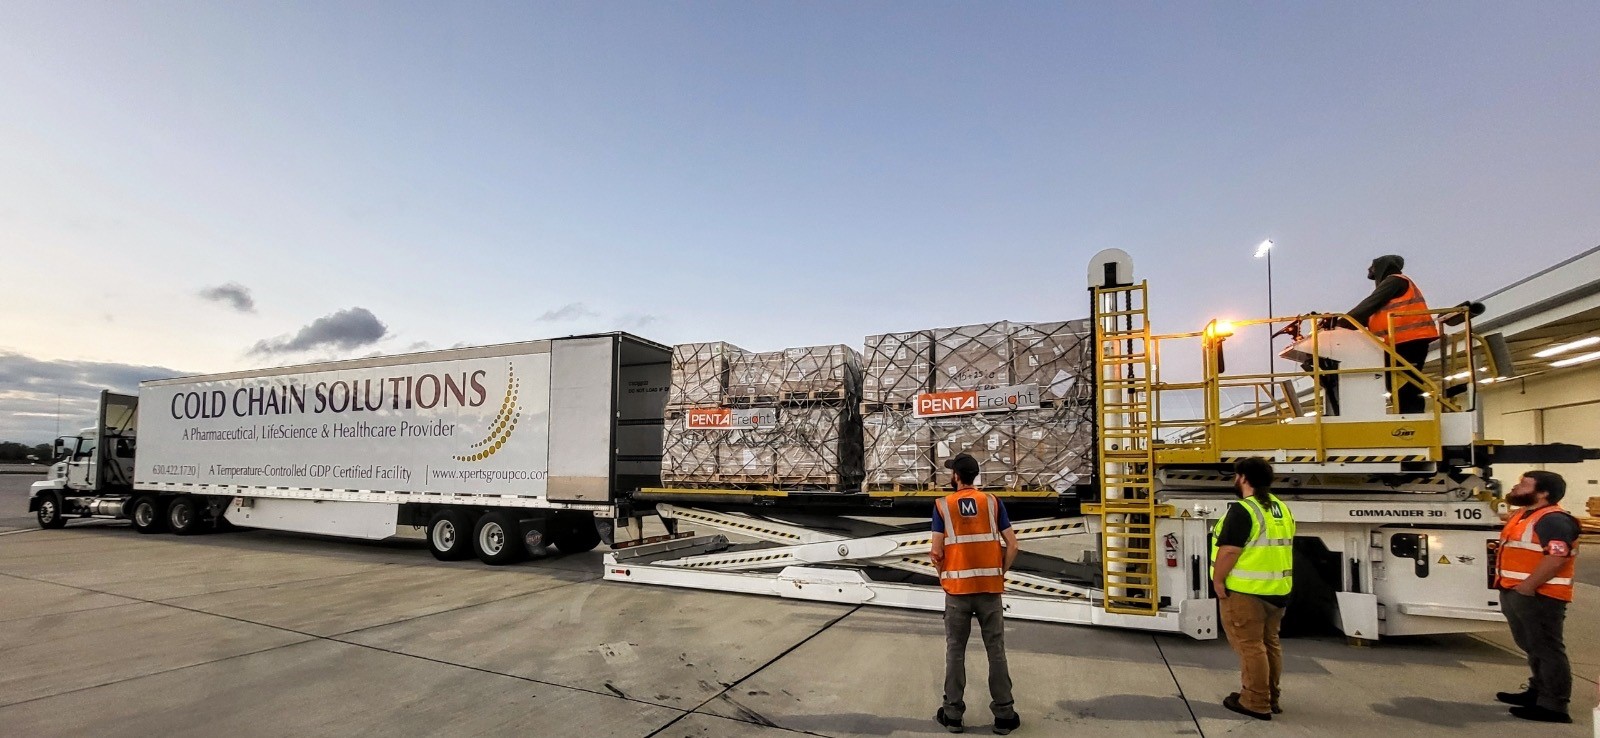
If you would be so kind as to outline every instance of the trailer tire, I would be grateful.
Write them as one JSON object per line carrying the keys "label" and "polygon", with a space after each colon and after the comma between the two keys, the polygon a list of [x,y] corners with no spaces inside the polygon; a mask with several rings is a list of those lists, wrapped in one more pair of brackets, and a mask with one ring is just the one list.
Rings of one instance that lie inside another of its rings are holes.
{"label": "trailer tire", "polygon": [[66,525],[65,508],[64,499],[60,492],[52,491],[40,496],[36,514],[38,525],[43,529],[60,529]]}
{"label": "trailer tire", "polygon": [[524,542],[520,522],[510,514],[500,511],[491,511],[481,516],[474,527],[473,546],[479,560],[490,565],[502,565],[515,563],[524,559],[527,553],[527,548]]}
{"label": "trailer tire", "polygon": [[166,511],[161,504],[160,497],[153,495],[146,495],[135,498],[129,510],[129,517],[135,530],[142,534],[150,534],[164,532],[167,528]]}
{"label": "trailer tire", "polygon": [[591,513],[561,514],[553,521],[552,544],[564,554],[577,554],[593,550],[601,541],[600,532]]}
{"label": "trailer tire", "polygon": [[475,553],[470,533],[474,528],[472,518],[463,510],[444,510],[435,514],[428,524],[427,535],[430,552],[438,561],[455,561],[471,558]]}
{"label": "trailer tire", "polygon": [[174,534],[182,536],[194,535],[203,531],[206,526],[201,513],[201,509],[195,498],[189,495],[182,495],[171,501],[167,508],[166,520],[169,528]]}

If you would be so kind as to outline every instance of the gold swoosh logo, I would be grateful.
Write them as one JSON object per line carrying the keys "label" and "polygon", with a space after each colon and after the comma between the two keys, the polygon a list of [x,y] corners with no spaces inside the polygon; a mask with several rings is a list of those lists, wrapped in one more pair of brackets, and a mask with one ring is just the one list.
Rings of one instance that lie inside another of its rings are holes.
{"label": "gold swoosh logo", "polygon": [[486,436],[479,442],[473,444],[470,448],[483,450],[465,455],[452,456],[456,461],[470,462],[481,461],[498,452],[510,438],[520,418],[520,408],[518,401],[520,382],[516,377],[512,366],[508,363],[508,384],[501,406]]}

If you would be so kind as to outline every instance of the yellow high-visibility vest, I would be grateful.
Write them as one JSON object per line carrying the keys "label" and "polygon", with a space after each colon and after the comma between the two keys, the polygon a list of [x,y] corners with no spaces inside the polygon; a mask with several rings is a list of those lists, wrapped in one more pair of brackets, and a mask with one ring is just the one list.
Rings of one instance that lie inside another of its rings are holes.
{"label": "yellow high-visibility vest", "polygon": [[[1234,568],[1226,578],[1225,585],[1228,590],[1245,594],[1279,596],[1288,595],[1292,589],[1293,567],[1293,540],[1295,536],[1295,522],[1289,509],[1277,498],[1269,494],[1269,506],[1264,506],[1252,496],[1236,501],[1250,514],[1252,522],[1250,537]],[[1212,573],[1220,546],[1218,542],[1225,517],[1213,527],[1211,554]]]}

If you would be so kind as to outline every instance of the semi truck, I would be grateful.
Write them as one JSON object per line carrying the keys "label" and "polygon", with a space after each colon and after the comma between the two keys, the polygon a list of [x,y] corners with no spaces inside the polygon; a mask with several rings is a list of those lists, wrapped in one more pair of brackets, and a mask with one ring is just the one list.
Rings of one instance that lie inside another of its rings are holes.
{"label": "semi truck", "polygon": [[[30,504],[43,528],[61,527],[70,518],[126,518],[138,532],[190,534],[230,525],[380,540],[419,529],[435,557],[511,564],[547,543],[568,554],[613,544],[603,562],[605,580],[822,601],[939,610],[944,602],[928,552],[928,515],[942,490],[687,489],[661,485],[662,431],[671,376],[671,348],[626,334],[617,333],[143,382],[136,397],[104,393],[97,426],[58,441],[61,460],[34,489]],[[1094,479],[1085,498],[1052,490],[1000,489],[1027,550],[1006,578],[1008,617],[1219,637],[1216,602],[1207,571],[1212,528],[1233,498],[1231,464],[1241,457],[1264,456],[1277,466],[1276,492],[1297,519],[1294,618],[1333,627],[1354,638],[1486,630],[1503,622],[1491,576],[1503,502],[1494,466],[1600,457],[1595,450],[1555,445],[1512,447],[1482,437],[1475,396],[1477,384],[1511,372],[1492,339],[1472,333],[1473,306],[1428,311],[1445,332],[1428,367],[1412,366],[1366,329],[1326,315],[1209,322],[1197,332],[1157,334],[1148,323],[1149,285],[1133,278],[1132,259],[1114,248],[1096,256],[1088,269],[1095,374],[1086,412],[1094,418]],[[1275,361],[1264,373],[1228,369],[1227,350],[1249,326],[1272,333]],[[1392,388],[1413,381],[1432,398],[1425,413],[1399,413]],[[668,534],[645,537],[645,516],[659,517]],[[1258,400],[1233,407],[1225,398],[1253,392]]]}
{"label": "semi truck", "polygon": [[670,377],[670,348],[631,335],[613,333],[142,382],[136,396],[102,392],[97,424],[55,443],[58,459],[46,480],[33,484],[30,506],[42,528],[59,528],[73,518],[126,519],[141,533],[191,534],[234,526],[370,539],[393,538],[408,526],[424,531],[431,553],[441,561],[476,557],[488,564],[512,564],[546,543],[567,554],[590,550],[609,537],[625,491],[659,484],[662,422]]}

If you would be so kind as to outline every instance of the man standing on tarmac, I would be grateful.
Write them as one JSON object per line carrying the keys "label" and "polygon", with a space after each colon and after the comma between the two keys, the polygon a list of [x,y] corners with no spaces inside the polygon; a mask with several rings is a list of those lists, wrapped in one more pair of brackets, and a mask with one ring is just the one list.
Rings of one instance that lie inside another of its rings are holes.
{"label": "man standing on tarmac", "polygon": [[[1374,282],[1374,291],[1348,312],[1350,318],[1364,325],[1380,339],[1388,341],[1403,360],[1420,369],[1427,360],[1429,344],[1440,336],[1432,314],[1415,314],[1429,309],[1420,288],[1402,272],[1406,260],[1397,255],[1386,255],[1373,259],[1366,276]],[[1396,393],[1399,413],[1421,413],[1427,408],[1419,376],[1414,372],[1404,372],[1412,381],[1402,383],[1398,375],[1391,373],[1388,378],[1391,392]]]}
{"label": "man standing on tarmac", "polygon": [[946,667],[943,702],[934,719],[951,733],[963,733],[964,693],[966,679],[965,656],[973,618],[977,618],[988,659],[988,680],[995,734],[1006,735],[1021,725],[1015,708],[1005,651],[1003,609],[1004,573],[1010,569],[1019,552],[1017,539],[1002,503],[994,496],[973,488],[980,471],[979,462],[969,454],[959,453],[943,465],[951,471],[951,488],[955,491],[937,501],[932,521],[931,557],[939,573],[945,596]]}
{"label": "man standing on tarmac", "polygon": [[1500,591],[1501,607],[1516,643],[1527,655],[1531,676],[1523,693],[1499,692],[1495,698],[1513,706],[1510,711],[1514,717],[1541,722],[1572,723],[1568,710],[1572,681],[1570,665],[1564,646],[1564,620],[1568,603],[1572,601],[1577,542],[1582,526],[1557,504],[1564,496],[1567,484],[1559,474],[1543,471],[1530,471],[1508,492],[1507,503],[1524,508],[1512,516],[1501,532],[1496,565],[1496,586]]}
{"label": "man standing on tarmac", "polygon": [[1294,520],[1288,507],[1269,491],[1275,475],[1272,466],[1262,458],[1248,458],[1235,463],[1234,483],[1241,500],[1231,505],[1225,516],[1214,527],[1212,550],[1212,583],[1218,599],[1220,615],[1228,640],[1241,659],[1242,691],[1230,694],[1222,703],[1228,710],[1261,720],[1270,720],[1280,709],[1280,683],[1282,659],[1279,631],[1292,587]]}

